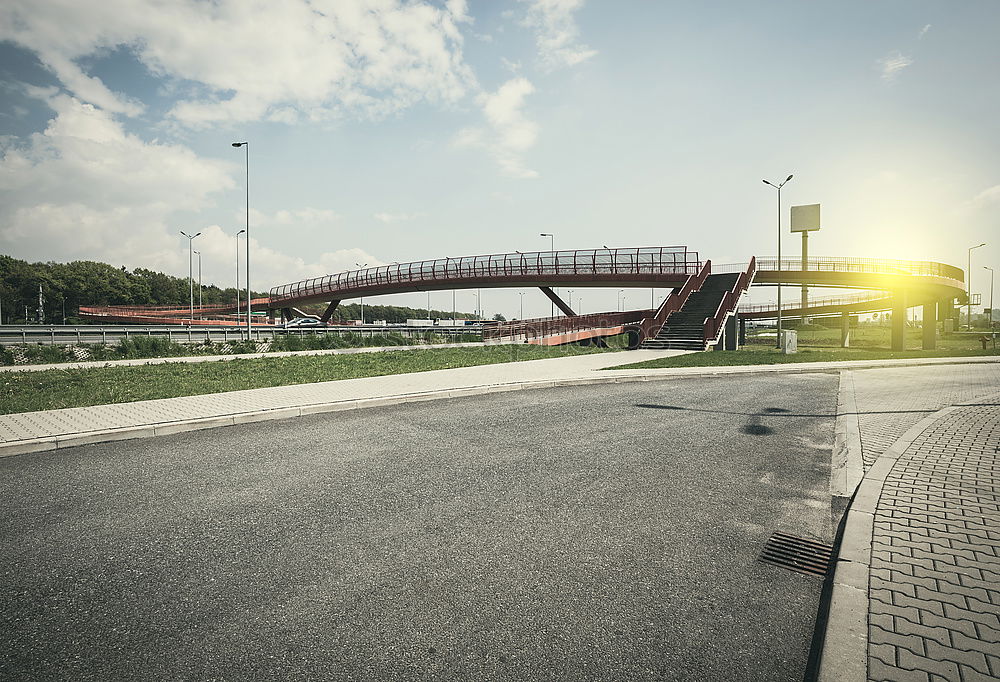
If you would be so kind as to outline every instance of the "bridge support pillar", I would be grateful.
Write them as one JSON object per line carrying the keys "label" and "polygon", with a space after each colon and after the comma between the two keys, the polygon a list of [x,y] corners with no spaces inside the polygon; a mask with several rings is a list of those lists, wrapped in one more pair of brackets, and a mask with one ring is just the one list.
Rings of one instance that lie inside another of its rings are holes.
{"label": "bridge support pillar", "polygon": [[922,350],[933,350],[936,346],[937,320],[937,303],[934,301],[923,303],[923,309],[922,314],[923,318],[922,323]]}
{"label": "bridge support pillar", "polygon": [[746,346],[746,322],[745,318],[739,317],[738,346]]}
{"label": "bridge support pillar", "polygon": [[904,292],[900,291],[894,294],[892,303],[891,326],[891,349],[894,351],[900,351],[905,350],[906,301]]}
{"label": "bridge support pillar", "polygon": [[340,300],[332,300],[323,314],[319,320],[324,324],[328,323],[334,312],[339,305]]}
{"label": "bridge support pillar", "polygon": [[850,347],[850,314],[845,310],[841,315],[841,347],[846,348]]}
{"label": "bridge support pillar", "polygon": [[723,340],[725,350],[730,351],[737,350],[738,335],[737,332],[737,315],[731,315],[726,319]]}
{"label": "bridge support pillar", "polygon": [[578,315],[549,287],[540,287],[541,291],[566,315],[570,317],[574,317]]}

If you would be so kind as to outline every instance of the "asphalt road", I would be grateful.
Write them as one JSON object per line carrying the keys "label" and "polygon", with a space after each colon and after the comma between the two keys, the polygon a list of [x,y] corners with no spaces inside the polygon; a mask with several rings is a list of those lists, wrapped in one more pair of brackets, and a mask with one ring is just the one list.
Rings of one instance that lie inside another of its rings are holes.
{"label": "asphalt road", "polygon": [[763,542],[776,529],[829,542],[833,534],[828,488],[837,388],[835,373],[729,377],[535,390],[366,410],[83,447],[0,459],[0,679],[153,679],[800,680],[805,669],[822,581],[757,562]]}

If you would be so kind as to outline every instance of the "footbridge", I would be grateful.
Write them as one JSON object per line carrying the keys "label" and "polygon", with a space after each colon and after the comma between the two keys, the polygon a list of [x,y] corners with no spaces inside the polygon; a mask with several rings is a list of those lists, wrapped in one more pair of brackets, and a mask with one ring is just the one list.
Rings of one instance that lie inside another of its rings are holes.
{"label": "footbridge", "polygon": [[[600,344],[605,337],[627,333],[630,347],[703,349],[736,347],[742,319],[772,319],[779,313],[776,304],[750,305],[743,300],[750,287],[802,287],[802,296],[782,305],[782,317],[812,317],[853,314],[890,310],[893,314],[893,347],[901,349],[907,308],[923,307],[924,348],[933,348],[936,322],[952,315],[954,302],[965,298],[964,271],[939,262],[835,257],[781,260],[768,257],[751,258],[748,262],[715,266],[684,245],[634,248],[520,252],[438,259],[363,268],[299,281],[272,288],[268,297],[253,300],[252,310],[281,311],[284,318],[293,316],[300,305],[321,302],[328,304],[321,319],[327,322],[342,301],[368,296],[440,290],[537,287],[562,311],[560,316],[485,325],[484,337],[486,341],[549,344],[590,341]],[[579,315],[552,290],[567,285],[577,288],[662,288],[673,290],[657,308]],[[237,323],[235,304],[197,307],[193,316],[187,307],[81,307],[81,314],[96,319],[142,322],[197,324]],[[806,290],[810,287],[854,289],[842,296],[809,299]]]}

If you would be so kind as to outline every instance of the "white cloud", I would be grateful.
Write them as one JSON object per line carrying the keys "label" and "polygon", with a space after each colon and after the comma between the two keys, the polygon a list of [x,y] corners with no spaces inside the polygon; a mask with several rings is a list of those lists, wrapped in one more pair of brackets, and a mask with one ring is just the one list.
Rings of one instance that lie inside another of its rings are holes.
{"label": "white cloud", "polygon": [[583,6],[585,0],[519,0],[530,5],[522,23],[535,32],[536,42],[542,64],[549,69],[576,65],[594,56],[597,52],[578,42],[579,30],[572,15]]}
{"label": "white cloud", "polygon": [[[187,272],[186,239],[179,234],[180,228],[190,233],[201,232],[194,245],[202,254],[204,281],[230,287],[235,278],[236,241],[234,235],[244,218],[242,214],[228,231],[216,225],[204,227],[190,220],[180,224],[174,216],[177,211],[196,212],[211,205],[211,195],[236,186],[229,173],[235,168],[228,163],[202,159],[184,146],[149,143],[125,132],[109,113],[64,94],[46,98],[56,114],[43,132],[35,134],[20,144],[8,137],[0,141],[0,250],[31,260],[97,260],[131,268],[144,267],[180,275]],[[307,260],[261,246],[255,237],[257,229],[322,228],[340,220],[333,210],[310,207],[267,214],[251,213],[251,264],[255,289],[352,268],[355,261],[377,263],[378,259],[357,248],[318,253]]]}
{"label": "white cloud", "polygon": [[387,224],[398,222],[403,222],[413,220],[423,216],[425,214],[419,213],[396,213],[381,212],[373,214],[375,219]]}
{"label": "white cloud", "polygon": [[504,174],[517,178],[534,178],[538,176],[537,172],[525,166],[523,156],[537,141],[539,126],[522,113],[526,97],[535,91],[534,86],[523,76],[506,81],[494,94],[484,93],[477,98],[489,128],[467,128],[459,132],[454,141],[455,146],[486,149],[495,158]]}
{"label": "white cloud", "polygon": [[240,0],[175,0],[165,3],[154,0],[103,0],[99,3],[46,0],[8,0],[0,5],[0,36],[36,52],[41,60],[75,96],[113,112],[134,116],[142,111],[142,105],[112,92],[98,79],[81,71],[79,60],[120,46],[129,49],[155,75],[171,79],[178,93],[193,83],[195,95],[177,102],[169,115],[183,124],[198,125],[266,119],[280,121],[319,120],[345,114],[379,117],[401,110],[419,101],[455,102],[476,82],[462,58],[462,39],[458,25],[470,21],[464,1],[450,0],[444,5],[400,0],[369,0],[347,3],[336,0],[295,0],[253,3],[253,7]]}
{"label": "white cloud", "polygon": [[913,60],[896,50],[894,50],[885,57],[877,62],[880,67],[882,80],[889,81],[894,80],[901,71],[912,64]]}
{"label": "white cloud", "polygon": [[918,39],[923,39],[923,38],[931,28],[933,26],[930,24],[926,24],[920,31],[918,35]]}
{"label": "white cloud", "polygon": [[[308,259],[284,253],[262,245],[255,237],[251,236],[250,247],[251,287],[256,291],[265,291],[276,285],[284,284],[343,271],[356,269],[357,262],[381,265],[381,261],[361,249],[343,249],[315,254]],[[215,283],[222,287],[235,285],[237,246],[234,235],[214,224],[201,229],[201,236],[195,240],[195,248],[202,252],[203,278],[204,284]],[[245,243],[241,240],[239,247],[241,286],[245,286]],[[186,262],[182,265],[186,270]]]}
{"label": "white cloud", "polygon": [[174,241],[167,226],[167,216],[174,211],[196,211],[208,204],[208,195],[233,186],[226,164],[198,158],[189,148],[175,145],[148,143],[126,132],[107,112],[63,94],[47,99],[56,114],[43,132],[34,134],[22,144],[7,144],[0,162],[0,239],[30,258],[60,260],[85,257],[120,263],[175,266],[176,260]]}
{"label": "white cloud", "polygon": [[1000,204],[1000,185],[995,185],[980,192],[971,201],[972,206],[976,208],[982,208],[996,204]]}

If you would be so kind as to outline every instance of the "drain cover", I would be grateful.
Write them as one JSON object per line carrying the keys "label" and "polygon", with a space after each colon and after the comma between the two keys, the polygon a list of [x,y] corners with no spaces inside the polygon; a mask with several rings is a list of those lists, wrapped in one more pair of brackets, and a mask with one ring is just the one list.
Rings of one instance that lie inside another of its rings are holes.
{"label": "drain cover", "polygon": [[832,545],[779,532],[775,532],[767,541],[759,558],[760,561],[801,573],[811,575],[825,576],[832,557]]}

